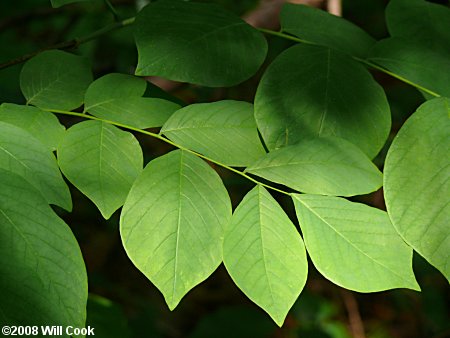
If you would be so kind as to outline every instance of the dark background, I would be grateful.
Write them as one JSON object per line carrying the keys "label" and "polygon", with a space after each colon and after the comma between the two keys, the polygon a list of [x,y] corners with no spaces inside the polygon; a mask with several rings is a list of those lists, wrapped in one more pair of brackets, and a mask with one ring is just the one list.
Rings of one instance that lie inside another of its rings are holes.
{"label": "dark background", "polygon": [[[193,289],[173,312],[169,311],[161,294],[132,264],[125,254],[118,231],[119,210],[106,222],[91,202],[71,185],[74,207],[72,214],[57,210],[72,229],[79,242],[87,267],[89,281],[88,324],[95,327],[95,337],[125,338],[158,337],[218,338],[301,337],[411,338],[420,337],[442,338],[450,337],[449,312],[450,297],[448,283],[439,273],[419,256],[414,255],[414,270],[422,289],[421,293],[403,289],[369,294],[361,294],[345,290],[324,279],[310,263],[307,285],[280,330],[265,312],[248,300],[233,283],[222,265],[207,281]],[[98,0],[51,9],[50,0],[1,0],[0,5],[0,63],[65,40],[86,35],[112,22],[113,18],[102,1]],[[95,78],[111,72],[133,73],[137,58],[131,27],[127,27],[80,46],[75,52],[90,57]],[[170,99],[186,103],[216,101],[224,98],[252,101],[259,79],[264,69],[276,55],[289,46],[289,42],[275,37],[269,37],[270,50],[265,66],[255,77],[233,88],[213,89],[155,79],[149,79],[170,92]],[[392,109],[393,128],[389,142],[375,161],[381,168],[390,141],[407,118],[424,100],[421,94],[411,87],[380,73],[372,73],[385,89]],[[386,38],[387,32],[384,17],[385,0],[343,0],[343,16],[366,30],[377,39]],[[20,64],[0,71],[0,102],[24,103],[19,86]],[[233,204],[237,205],[252,185],[240,177],[216,167],[229,191]],[[241,16],[257,15],[259,0],[217,0],[204,2],[217,2]],[[137,135],[144,152],[146,162],[168,151],[170,147],[156,140]],[[136,3],[132,0],[112,1],[122,19],[136,15]],[[384,210],[382,191],[355,199]],[[292,220],[296,220],[290,199],[274,194]],[[274,12],[271,17],[261,19],[263,24],[276,26],[277,16]],[[79,121],[73,118],[59,118],[67,126]],[[162,95],[158,88],[148,86],[154,95]],[[325,6],[320,0],[312,1],[319,6]]]}

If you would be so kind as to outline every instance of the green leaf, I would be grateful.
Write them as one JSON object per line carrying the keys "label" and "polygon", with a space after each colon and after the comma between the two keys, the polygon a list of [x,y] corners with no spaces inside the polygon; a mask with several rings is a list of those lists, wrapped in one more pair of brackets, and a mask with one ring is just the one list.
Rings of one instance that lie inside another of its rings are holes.
{"label": "green leaf", "polygon": [[253,113],[253,105],[245,102],[226,100],[212,103],[195,104],[182,108],[173,115],[162,128],[161,132],[174,142],[228,165],[235,166],[247,166],[266,153],[260,141]]}
{"label": "green leaf", "polygon": [[444,96],[450,96],[450,54],[440,53],[438,50],[426,48],[421,44],[401,38],[388,38],[377,43],[371,52],[370,60],[403,77],[410,81]]}
{"label": "green leaf", "polygon": [[40,193],[25,180],[17,174],[0,169],[0,236],[2,244],[0,248],[0,287],[2,295],[0,299],[0,322],[10,325],[58,325],[80,327],[84,327],[86,315],[87,289],[87,280],[86,271],[79,246],[69,227],[54,213]]}
{"label": "green leaf", "polygon": [[334,283],[345,288],[360,292],[373,292],[396,288],[409,288],[415,290],[420,289],[415,279],[412,269],[412,250],[397,233],[392,225],[386,212],[359,203],[351,202],[339,197],[294,194],[292,195],[307,250],[315,266],[319,272]]}
{"label": "green leaf", "polygon": [[350,196],[371,193],[382,186],[382,174],[377,168],[358,147],[343,139],[332,137],[323,137],[305,141],[295,145],[282,148],[274,151],[261,158],[246,169],[246,172],[256,175],[277,183],[283,184],[289,187],[305,193],[328,195]]}
{"label": "green leaf", "polygon": [[77,108],[82,105],[84,94],[87,88],[92,81],[92,76],[88,60],[82,57],[58,50],[44,51],[25,63],[20,74],[20,86],[28,104],[32,104],[43,109],[70,110]]}
{"label": "green leaf", "polygon": [[65,127],[61,125],[54,114],[29,106],[25,106],[8,103],[4,103],[0,105],[0,121],[12,124],[25,130],[31,134],[51,150],[55,150],[58,144],[64,135]]}
{"label": "green leaf", "polygon": [[398,37],[403,37],[413,41],[417,41],[431,49],[440,49],[444,51],[450,52],[450,30],[449,26],[450,18],[450,11],[448,7],[441,5],[432,3],[422,0],[391,0],[386,9],[386,19],[388,28],[391,36]]}
{"label": "green leaf", "polygon": [[226,228],[223,247],[224,263],[230,275],[238,287],[254,302],[265,310],[281,328],[289,310],[297,299],[306,282],[307,274],[307,262],[305,249],[301,237],[288,217],[272,196],[263,187],[257,186],[247,194],[235,211],[230,223]]}
{"label": "green leaf", "polygon": [[314,43],[332,48],[351,55],[363,58],[367,56],[369,50],[376,42],[370,35],[360,28],[349,21],[319,9],[310,6],[294,4],[285,4],[282,9],[281,14],[281,25],[282,31],[292,34],[300,38]]}
{"label": "green leaf", "polygon": [[88,1],[92,1],[90,0],[51,0],[52,7],[57,8],[62,6],[68,4],[79,2]]}
{"label": "green leaf", "polygon": [[408,244],[450,279],[450,258],[449,254],[450,240],[448,222],[450,218],[450,205],[447,200],[450,195],[449,151],[450,137],[450,98],[438,98],[425,103],[410,117],[400,130],[389,149],[385,164],[385,197],[388,212],[396,229]]}
{"label": "green leaf", "polygon": [[257,124],[267,146],[270,150],[297,143],[302,140],[317,136],[336,136],[341,137],[357,145],[372,159],[384,145],[389,133],[391,122],[389,106],[383,90],[373,79],[368,71],[361,65],[341,53],[327,48],[307,45],[296,45],[283,52],[268,68],[259,85],[255,99],[255,115]]}
{"label": "green leaf", "polygon": [[138,142],[132,134],[121,130],[111,125],[97,121],[86,121],[77,124],[68,129],[64,138],[58,147],[57,153],[59,166],[68,180],[84,194],[93,201],[105,219],[109,218],[118,208],[122,206],[133,183],[142,170],[143,164],[143,154]]}
{"label": "green leaf", "polygon": [[161,127],[167,120],[173,112],[180,108],[180,105],[174,103],[169,101],[157,98],[145,98],[141,96],[146,92],[147,83],[144,79],[129,75],[115,73],[111,73],[100,78],[93,82],[87,90],[85,97],[85,110],[95,116],[104,119],[121,123],[137,128],[144,129],[154,127]]}
{"label": "green leaf", "polygon": [[149,163],[134,184],[126,201],[121,215],[120,228],[123,244],[129,257],[140,271],[162,292],[170,309],[173,310],[188,291],[208,277],[219,265],[222,259],[222,244],[223,230],[231,217],[231,203],[227,192],[219,176],[208,164],[194,155],[181,150],[176,150],[154,160]]}
{"label": "green leaf", "polygon": [[70,192],[62,177],[57,165],[55,157],[48,148],[26,131],[14,125],[8,123],[0,122],[0,168],[17,174],[21,176],[33,186],[38,189],[48,203],[57,205],[69,211],[72,207]]}
{"label": "green leaf", "polygon": [[155,75],[178,81],[187,82],[213,87],[232,86],[244,81],[250,77],[259,69],[265,58],[267,51],[267,43],[262,34],[234,14],[214,4],[206,4],[178,1],[160,1],[151,3],[138,13],[135,24],[135,37],[139,55],[136,75]]}

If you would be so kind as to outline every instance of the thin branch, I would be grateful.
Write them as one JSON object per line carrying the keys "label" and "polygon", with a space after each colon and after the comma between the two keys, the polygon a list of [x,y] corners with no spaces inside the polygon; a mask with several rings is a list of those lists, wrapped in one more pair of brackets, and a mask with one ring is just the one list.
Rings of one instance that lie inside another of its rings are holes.
{"label": "thin branch", "polygon": [[104,0],[104,2],[108,9],[112,14],[116,22],[119,22],[120,20],[118,13],[115,8],[109,0]]}
{"label": "thin branch", "polygon": [[110,124],[119,127],[143,134],[147,135],[160,140],[175,147],[195,155],[217,165],[222,167],[239,175],[247,179],[256,184],[264,187],[271,190],[276,191],[285,195],[291,196],[291,193],[288,192],[269,185],[259,181],[243,172],[236,169],[232,167],[189,149],[172,141],[161,135],[145,130],[137,128],[124,124],[108,120],[103,119],[90,115],[84,113],[80,113],[60,110],[46,109],[42,109],[53,113],[60,114],[80,117],[82,118],[94,120]]}
{"label": "thin branch", "polygon": [[350,329],[354,338],[365,338],[365,332],[364,325],[359,312],[358,304],[353,294],[349,291],[341,289],[340,291],[346,308],[348,313]]}
{"label": "thin branch", "polygon": [[119,28],[130,25],[134,22],[135,18],[133,17],[112,24],[104,27],[88,35],[83,37],[70,40],[46,47],[31,53],[19,57],[8,61],[4,63],[0,64],[0,70],[6,68],[22,63],[30,59],[40,53],[47,50],[52,50],[56,49],[65,50],[69,50],[77,48],[81,44],[88,42]]}

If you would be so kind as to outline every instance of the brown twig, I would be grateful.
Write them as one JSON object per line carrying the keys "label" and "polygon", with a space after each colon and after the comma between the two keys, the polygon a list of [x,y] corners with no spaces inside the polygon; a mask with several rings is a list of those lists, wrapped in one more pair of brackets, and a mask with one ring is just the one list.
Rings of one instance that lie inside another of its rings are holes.
{"label": "brown twig", "polygon": [[359,310],[357,301],[353,294],[349,291],[341,289],[340,291],[345,306],[348,313],[349,320],[349,324],[352,335],[355,338],[365,338],[365,331],[364,326]]}

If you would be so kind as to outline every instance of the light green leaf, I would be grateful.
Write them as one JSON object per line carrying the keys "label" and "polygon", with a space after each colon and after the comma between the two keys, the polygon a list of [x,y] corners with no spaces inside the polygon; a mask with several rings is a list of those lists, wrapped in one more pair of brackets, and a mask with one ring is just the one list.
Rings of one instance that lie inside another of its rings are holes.
{"label": "light green leaf", "polygon": [[341,53],[327,48],[307,45],[297,45],[285,51],[269,66],[260,83],[255,97],[255,115],[257,124],[267,146],[270,150],[297,143],[302,140],[318,136],[336,136],[344,138],[358,146],[372,159],[384,145],[389,133],[391,122],[389,106],[383,90],[373,79],[368,71],[362,66]]}
{"label": "light green leaf", "polygon": [[420,289],[415,279],[412,269],[412,249],[402,240],[392,225],[386,212],[359,203],[351,202],[339,197],[294,194],[292,196],[307,250],[315,266],[319,272],[334,283],[345,288],[360,292],[373,292],[396,288],[409,288],[415,290]]}
{"label": "light green leaf", "polygon": [[143,129],[154,127],[161,127],[167,120],[173,112],[180,108],[180,105],[169,101],[157,98],[146,98],[142,97],[148,85],[144,79],[125,74],[111,73],[100,78],[93,82],[87,90],[85,97],[85,110],[91,114],[100,118],[121,123],[138,128]]}
{"label": "light green leaf", "polygon": [[226,100],[212,103],[195,104],[182,108],[173,115],[162,128],[161,132],[174,142],[228,165],[235,166],[247,166],[266,153],[259,138],[253,112],[253,105],[245,102]]}
{"label": "light green leaf", "polygon": [[181,150],[176,150],[154,160],[149,163],[134,184],[126,201],[121,215],[120,228],[123,244],[129,257],[140,271],[162,292],[170,309],[173,310],[188,291],[211,275],[219,265],[222,259],[222,243],[223,231],[231,216],[231,203],[226,190],[219,176],[208,164],[194,155]]}
{"label": "light green leaf", "polygon": [[244,81],[253,75],[264,61],[267,50],[267,43],[263,35],[234,14],[214,4],[206,4],[178,1],[159,1],[151,3],[138,13],[135,24],[135,37],[139,55],[136,75],[155,75],[178,81],[187,82],[213,87],[232,86]]}
{"label": "light green leaf", "polygon": [[370,60],[403,77],[410,81],[429,89],[440,95],[446,96],[450,96],[450,54],[440,53],[436,50],[427,48],[421,44],[401,38],[390,38],[378,42],[371,52]]}
{"label": "light green leaf", "polygon": [[310,6],[294,4],[285,4],[282,9],[281,14],[281,25],[282,31],[292,34],[300,38],[314,43],[332,48],[351,55],[363,58],[367,56],[369,50],[376,42],[370,35],[360,28],[349,21],[319,9]]}
{"label": "light green leaf", "polygon": [[282,184],[299,191],[306,193],[326,195],[349,196],[367,194],[380,188],[382,184],[382,174],[360,149],[351,143],[343,139],[332,137],[324,137],[304,141],[296,145],[285,147],[274,151],[261,158],[246,169],[246,172],[259,176],[274,182]]}
{"label": "light green leaf", "polygon": [[0,105],[0,121],[15,125],[27,131],[51,150],[55,150],[65,131],[65,127],[61,125],[55,115],[31,106],[25,106],[8,103],[4,103]]}
{"label": "light green leaf", "polygon": [[224,263],[228,272],[238,287],[254,302],[265,310],[281,328],[289,310],[297,299],[306,282],[307,274],[307,263],[306,254],[303,242],[295,227],[273,197],[263,188],[263,187],[257,186],[247,194],[235,211],[230,223],[226,228],[223,247]]}
{"label": "light green leaf", "polygon": [[1,240],[0,251],[0,288],[2,296],[0,298],[0,322],[9,325],[56,325],[84,327],[86,315],[87,289],[87,280],[86,271],[80,249],[69,227],[54,213],[40,193],[24,179],[14,173],[0,169],[0,236]]}
{"label": "light green leaf", "polygon": [[20,87],[28,103],[43,109],[72,110],[82,105],[84,94],[87,88],[92,81],[92,76],[88,60],[79,56],[58,50],[44,51],[25,63],[20,74]]}
{"label": "light green leaf", "polygon": [[391,36],[398,37],[403,37],[409,40],[419,42],[423,45],[433,50],[440,49],[440,50],[450,52],[450,29],[449,25],[450,19],[450,10],[448,7],[423,0],[391,0],[386,9],[386,21]]}
{"label": "light green leaf", "polygon": [[0,122],[0,168],[17,174],[21,176],[33,186],[40,191],[48,203],[57,205],[69,211],[72,207],[70,192],[62,177],[57,165],[55,157],[48,148],[26,131],[14,125],[8,123]]}
{"label": "light green leaf", "polygon": [[86,121],[77,124],[68,129],[65,136],[59,146],[57,152],[59,165],[62,171],[69,181],[95,203],[105,220],[109,218],[118,208],[122,206],[133,183],[142,170],[143,164],[143,154],[138,142],[132,134],[121,130],[111,125],[97,121]]}
{"label": "light green leaf", "polygon": [[449,231],[450,209],[449,199],[450,193],[449,151],[450,139],[450,98],[440,98],[426,102],[410,117],[400,130],[389,149],[385,164],[385,173],[384,192],[388,212],[394,225],[399,233],[407,243],[439,270],[450,280],[450,235]]}
{"label": "light green leaf", "polygon": [[68,4],[79,2],[88,1],[92,1],[90,0],[51,0],[52,7],[57,8],[62,6]]}

